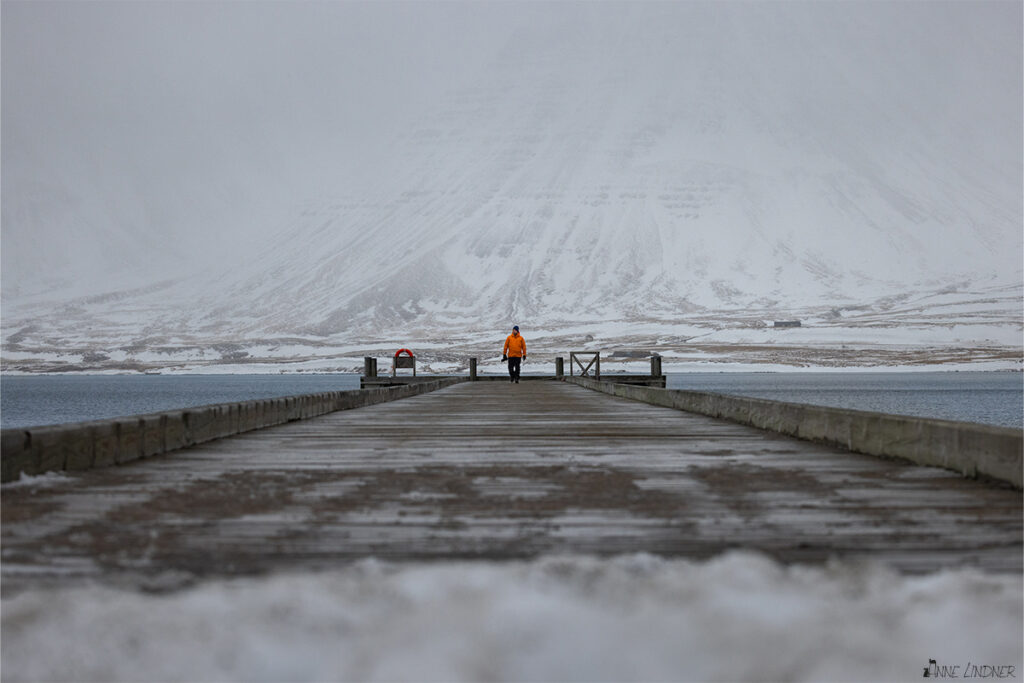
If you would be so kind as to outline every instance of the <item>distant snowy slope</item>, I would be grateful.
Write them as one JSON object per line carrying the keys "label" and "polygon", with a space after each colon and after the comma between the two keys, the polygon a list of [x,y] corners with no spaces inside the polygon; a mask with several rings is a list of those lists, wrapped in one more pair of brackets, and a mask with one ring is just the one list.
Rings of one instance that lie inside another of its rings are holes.
{"label": "distant snowy slope", "polygon": [[[514,319],[550,329],[595,321],[684,323],[690,317],[766,318],[815,310],[852,310],[912,292],[916,298],[949,291],[976,292],[981,307],[992,290],[1019,298],[1022,269],[1021,7],[1011,3],[710,3],[569,4],[529,8],[524,24],[482,61],[475,85],[437,93],[436,105],[381,153],[357,194],[339,186],[335,201],[311,201],[261,254],[159,290],[61,308],[75,297],[15,306],[5,322],[50,329],[104,327],[119,339],[134,325],[152,335],[247,339],[265,335],[398,339],[412,331],[438,339],[502,328]],[[965,320],[975,303],[964,293]]]}
{"label": "distant snowy slope", "polygon": [[[518,34],[507,44],[476,87],[447,95],[432,115],[396,142],[390,167],[372,195],[309,210],[255,275],[239,279],[233,291],[263,304],[281,327],[325,334],[453,317],[490,323],[516,318],[675,316],[701,307],[782,309],[829,303],[840,305],[876,298],[909,286],[941,288],[955,282],[1019,282],[1021,239],[1020,157],[995,143],[971,115],[1011,116],[962,88],[985,91],[989,70],[1002,67],[989,45],[946,43],[986,21],[948,7],[833,4],[736,4],[584,9]],[[1010,125],[987,133],[1019,141],[1020,131]],[[959,135],[982,136],[979,144],[965,144]]]}

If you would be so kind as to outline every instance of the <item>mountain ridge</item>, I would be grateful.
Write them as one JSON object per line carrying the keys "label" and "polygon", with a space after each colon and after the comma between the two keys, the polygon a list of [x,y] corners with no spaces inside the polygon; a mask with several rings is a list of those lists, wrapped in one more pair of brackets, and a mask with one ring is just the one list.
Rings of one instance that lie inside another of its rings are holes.
{"label": "mountain ridge", "polygon": [[[440,94],[437,107],[393,141],[362,193],[310,205],[252,260],[187,278],[156,293],[110,297],[105,308],[56,296],[40,310],[14,301],[4,326],[84,330],[98,318],[130,320],[161,335],[245,339],[298,335],[343,345],[350,340],[466,337],[519,322],[550,330],[605,320],[629,338],[628,322],[658,322],[670,337],[673,326],[730,327],[732,321],[823,315],[826,311],[883,310],[887,297],[979,291],[961,302],[986,311],[989,290],[1008,291],[1001,327],[1020,329],[1020,315],[1012,306],[1021,278],[1021,161],[991,140],[1012,127],[985,132],[986,125],[1019,115],[1019,107],[992,107],[991,118],[964,123],[986,106],[950,100],[961,86],[982,97],[1009,81],[1005,73],[970,81],[1006,53],[945,42],[952,36],[986,34],[999,11],[978,16],[957,8],[792,4],[693,4],[650,7],[565,7],[549,22],[523,26],[482,66],[476,84]],[[936,68],[950,69],[939,86],[926,81]]]}

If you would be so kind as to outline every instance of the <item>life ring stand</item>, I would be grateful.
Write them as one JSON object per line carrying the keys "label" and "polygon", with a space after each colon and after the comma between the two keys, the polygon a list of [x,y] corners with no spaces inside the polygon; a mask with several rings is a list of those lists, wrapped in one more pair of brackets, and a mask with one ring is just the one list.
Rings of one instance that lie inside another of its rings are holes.
{"label": "life ring stand", "polygon": [[391,371],[392,377],[397,376],[397,368],[412,368],[414,378],[416,375],[416,361],[415,356],[411,350],[407,348],[402,348],[394,353]]}

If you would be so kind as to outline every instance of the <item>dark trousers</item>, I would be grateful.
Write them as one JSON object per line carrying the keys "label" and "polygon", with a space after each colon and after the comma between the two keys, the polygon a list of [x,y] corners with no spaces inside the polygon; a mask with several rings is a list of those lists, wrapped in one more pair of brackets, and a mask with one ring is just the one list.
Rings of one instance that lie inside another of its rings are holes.
{"label": "dark trousers", "polygon": [[510,377],[510,381],[518,380],[520,376],[521,357],[508,357],[508,369]]}

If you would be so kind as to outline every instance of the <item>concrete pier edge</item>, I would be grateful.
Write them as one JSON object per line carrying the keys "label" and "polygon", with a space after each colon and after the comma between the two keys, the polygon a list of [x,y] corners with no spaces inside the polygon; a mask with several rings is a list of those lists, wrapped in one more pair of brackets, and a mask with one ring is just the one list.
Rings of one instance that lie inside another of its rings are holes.
{"label": "concrete pier edge", "polygon": [[337,411],[357,408],[419,395],[468,380],[464,378],[444,378],[388,387],[322,393],[202,406],[142,415],[50,426],[3,429],[0,433],[0,484],[18,480],[22,473],[33,475],[59,471],[77,471],[119,464],[170,452],[216,439]]}
{"label": "concrete pier edge", "polygon": [[565,381],[606,394],[723,419],[811,441],[844,448],[854,452],[889,458],[902,458],[921,465],[939,467],[957,472],[968,477],[987,477],[1007,483],[1018,489],[1022,488],[1022,454],[1024,450],[1024,430],[970,423],[871,412],[710,393],[628,385],[577,377],[565,377]]}

